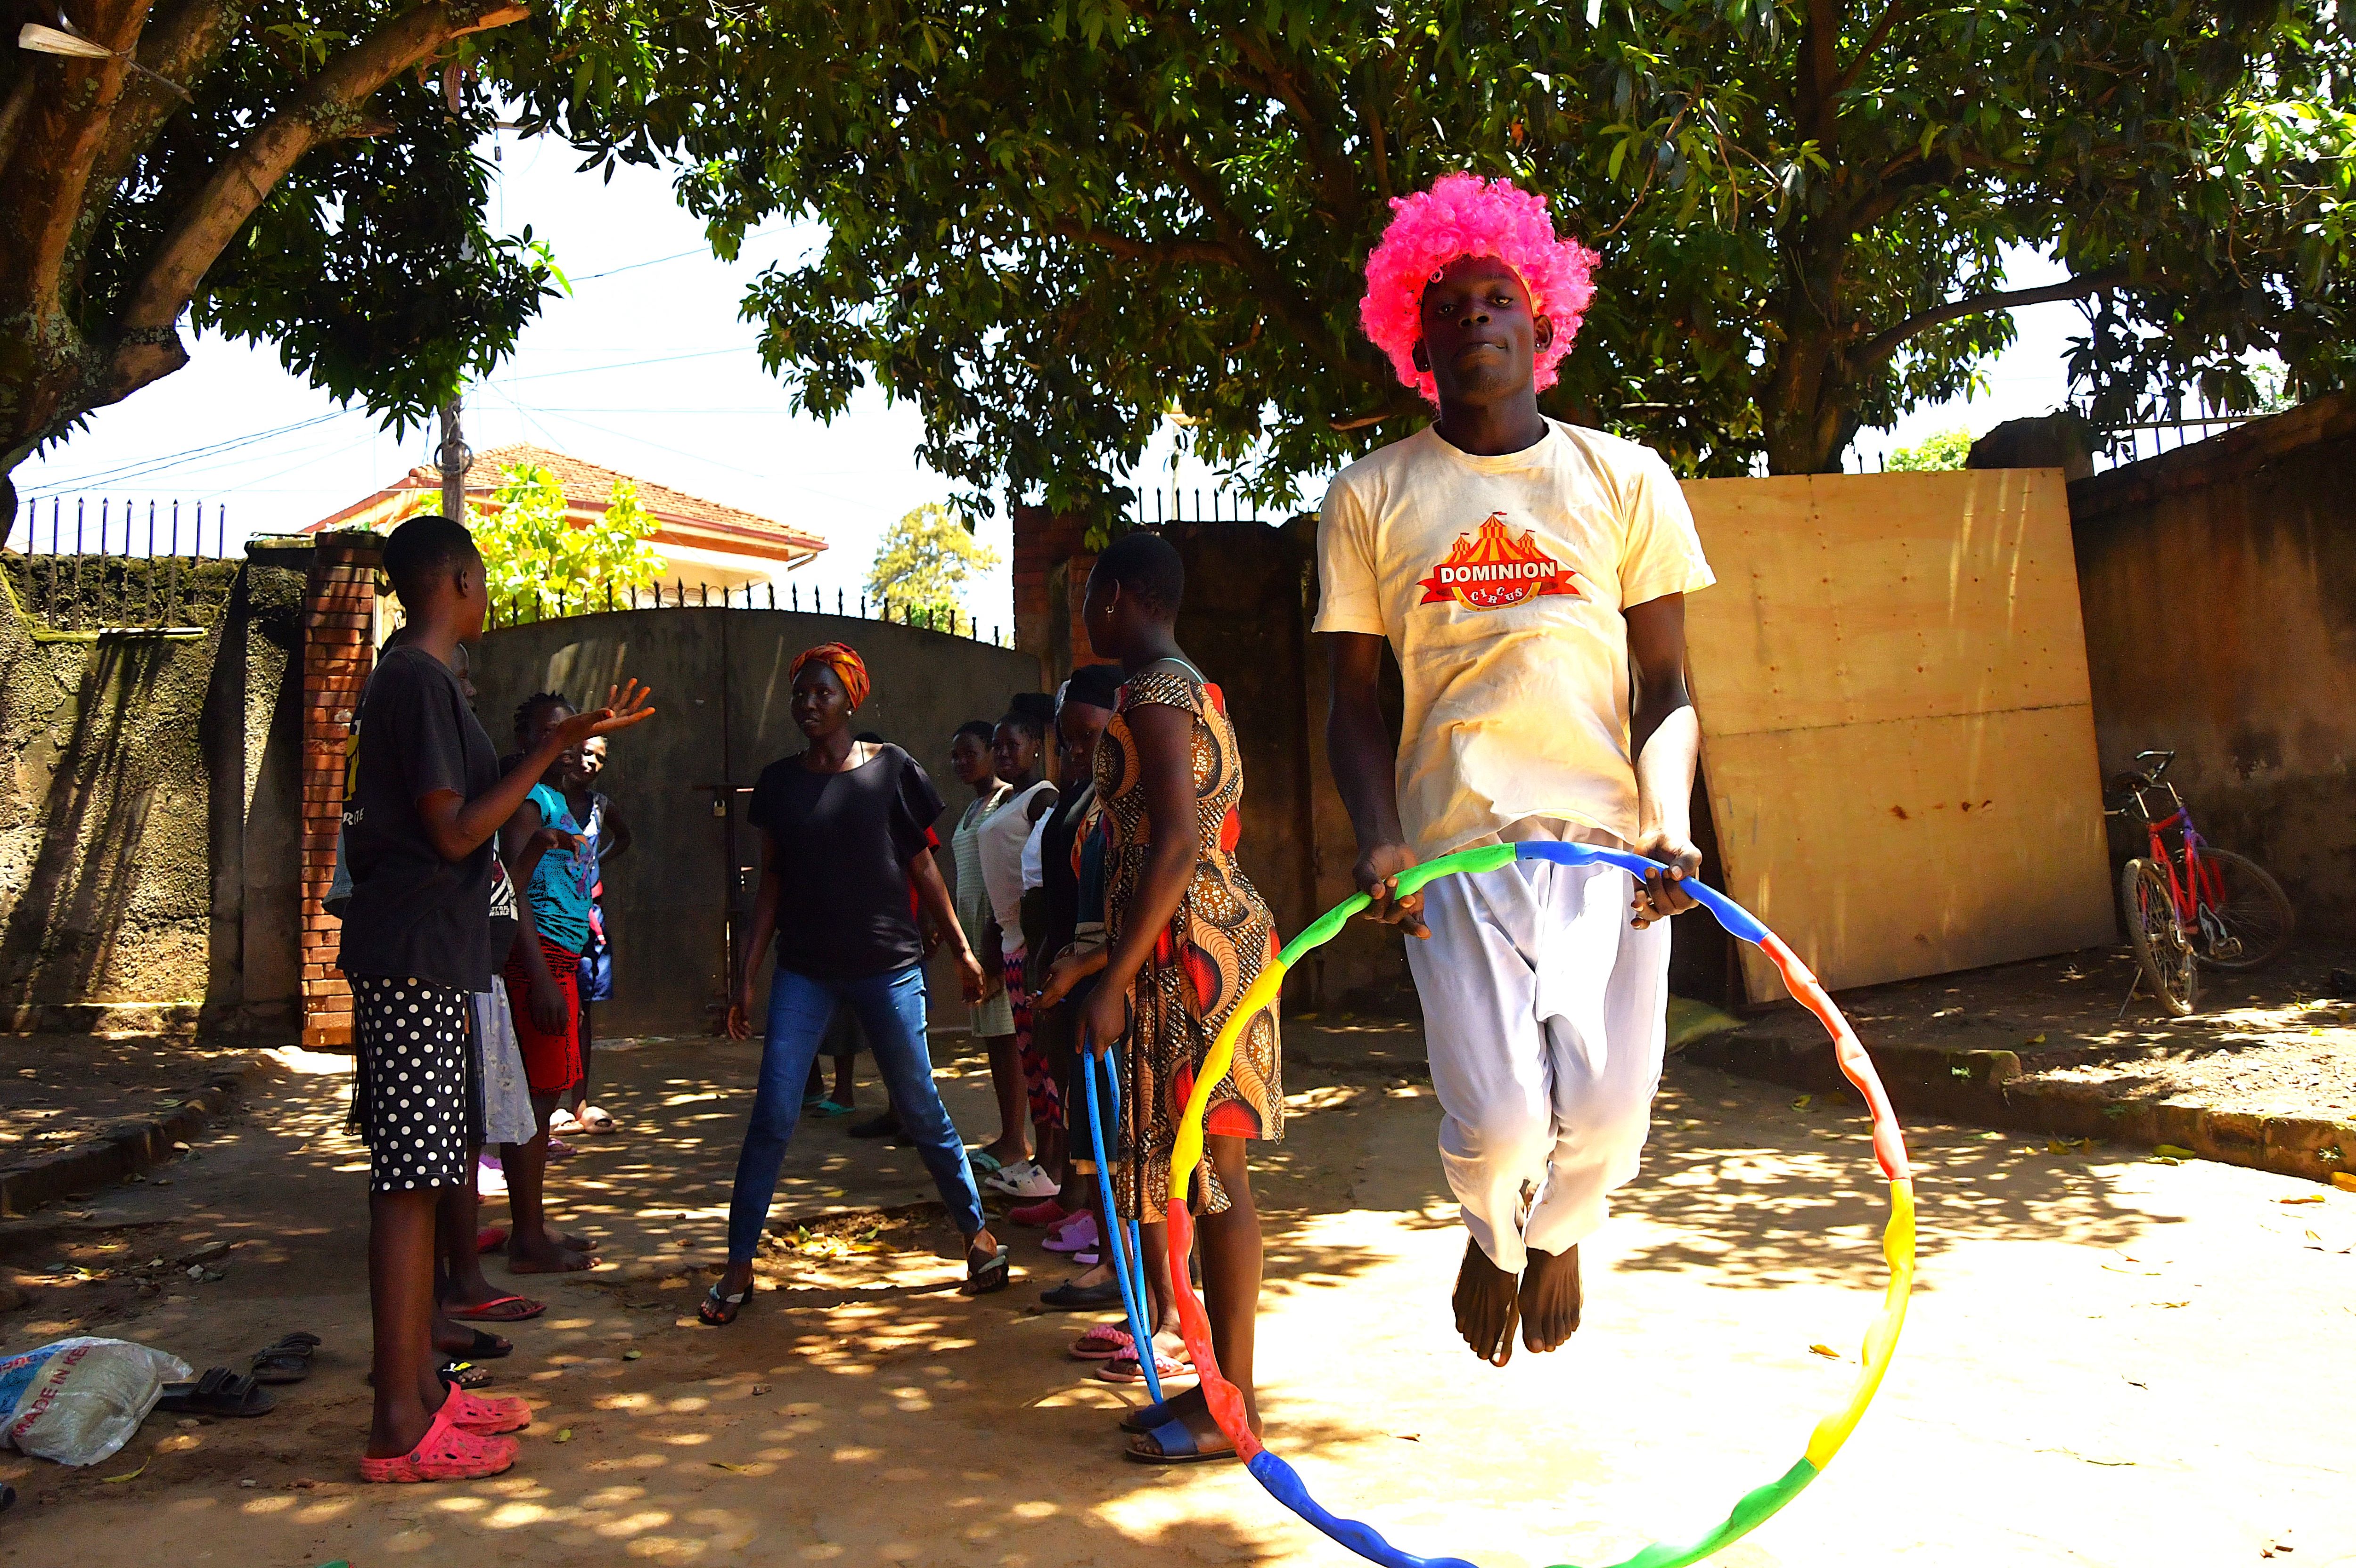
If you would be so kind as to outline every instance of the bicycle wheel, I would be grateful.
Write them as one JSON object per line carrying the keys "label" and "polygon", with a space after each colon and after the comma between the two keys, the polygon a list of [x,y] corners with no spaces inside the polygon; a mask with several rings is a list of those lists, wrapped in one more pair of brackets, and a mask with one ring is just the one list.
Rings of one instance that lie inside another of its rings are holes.
{"label": "bicycle wheel", "polygon": [[2121,871],[2119,891],[2131,947],[2147,982],[2166,1011],[2179,1017],[2191,1013],[2197,997],[2199,960],[2176,912],[2167,876],[2160,867],[2145,859],[2128,860]]}
{"label": "bicycle wheel", "polygon": [[2288,944],[2295,927],[2295,909],[2280,884],[2260,866],[2242,855],[2203,845],[2199,853],[2204,867],[2203,890],[2196,929],[2189,933],[2201,963],[2215,968],[2232,971],[2254,970],[2274,961]]}

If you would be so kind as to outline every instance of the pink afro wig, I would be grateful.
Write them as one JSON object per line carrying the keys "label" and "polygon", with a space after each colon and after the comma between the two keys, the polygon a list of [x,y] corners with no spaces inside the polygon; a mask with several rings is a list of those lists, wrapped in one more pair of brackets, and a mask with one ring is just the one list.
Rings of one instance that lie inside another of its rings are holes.
{"label": "pink afro wig", "polygon": [[1399,379],[1437,405],[1435,379],[1412,362],[1421,335],[1419,306],[1424,289],[1441,269],[1463,255],[1492,255],[1514,269],[1530,294],[1532,314],[1548,316],[1554,328],[1553,340],[1537,354],[1535,385],[1540,391],[1555,384],[1558,363],[1568,352],[1591,296],[1595,253],[1570,238],[1558,239],[1542,196],[1522,190],[1505,179],[1485,180],[1468,172],[1440,177],[1430,189],[1391,201],[1394,216],[1365,263],[1367,288],[1359,311],[1364,330],[1389,358]]}

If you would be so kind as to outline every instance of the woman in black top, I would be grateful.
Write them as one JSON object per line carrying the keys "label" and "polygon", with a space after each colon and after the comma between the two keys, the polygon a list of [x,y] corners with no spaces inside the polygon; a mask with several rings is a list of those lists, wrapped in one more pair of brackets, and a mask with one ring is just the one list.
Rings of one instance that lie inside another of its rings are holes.
{"label": "woman in black top", "polygon": [[727,1271],[699,1309],[702,1321],[716,1327],[734,1321],[751,1291],[754,1261],[812,1063],[838,1003],[859,1018],[907,1138],[915,1143],[967,1245],[969,1292],[1001,1290],[1008,1282],[1008,1254],[988,1230],[963,1145],[934,1084],[926,1040],[924,946],[908,899],[912,879],[926,912],[952,945],[968,1001],[979,1000],[984,981],[926,844],[928,828],[945,807],[921,766],[895,745],[853,741],[850,718],[869,689],[860,656],[841,644],[827,644],[802,653],[792,663],[792,717],[810,742],[804,753],[770,764],[757,780],[748,817],[763,832],[764,858],[745,964],[726,1022],[732,1038],[748,1038],[753,965],[774,932],[777,954],[755,1098],[734,1182]]}

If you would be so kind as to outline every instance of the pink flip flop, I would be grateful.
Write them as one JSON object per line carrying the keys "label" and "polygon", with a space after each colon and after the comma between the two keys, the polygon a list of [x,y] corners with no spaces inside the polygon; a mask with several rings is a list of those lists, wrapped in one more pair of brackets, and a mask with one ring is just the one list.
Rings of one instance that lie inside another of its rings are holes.
{"label": "pink flip flop", "polygon": [[[1119,1384],[1133,1384],[1144,1381],[1141,1361],[1132,1354],[1125,1354],[1104,1361],[1094,1375],[1100,1381]],[[1164,1381],[1193,1374],[1194,1369],[1190,1362],[1182,1362],[1157,1351],[1155,1368],[1157,1378]]]}
{"label": "pink flip flop", "polygon": [[370,1483],[399,1484],[472,1479],[498,1475],[512,1467],[519,1449],[512,1438],[479,1435],[464,1430],[455,1424],[452,1409],[459,1393],[455,1390],[416,1447],[407,1455],[385,1458],[363,1456],[360,1461],[362,1478]]}
{"label": "pink flip flop", "polygon": [[1133,1345],[1132,1336],[1125,1329],[1112,1325],[1098,1325],[1088,1329],[1076,1340],[1069,1352],[1074,1360],[1103,1361],[1130,1354]]}

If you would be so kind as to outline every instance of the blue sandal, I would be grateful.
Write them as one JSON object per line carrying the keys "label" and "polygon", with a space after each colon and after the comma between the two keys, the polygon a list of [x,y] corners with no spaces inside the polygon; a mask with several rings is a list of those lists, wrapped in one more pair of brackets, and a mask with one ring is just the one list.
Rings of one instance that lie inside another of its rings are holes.
{"label": "blue sandal", "polygon": [[1183,1420],[1174,1417],[1141,1435],[1150,1436],[1162,1450],[1156,1454],[1142,1453],[1132,1446],[1124,1448],[1124,1457],[1130,1462],[1151,1465],[1184,1465],[1239,1460],[1240,1455],[1233,1446],[1207,1452],[1201,1449],[1194,1435]]}
{"label": "blue sandal", "polygon": [[1124,1416],[1119,1424],[1119,1430],[1129,1435],[1150,1435],[1162,1424],[1173,1419],[1172,1406],[1176,1403],[1174,1399],[1149,1404]]}

